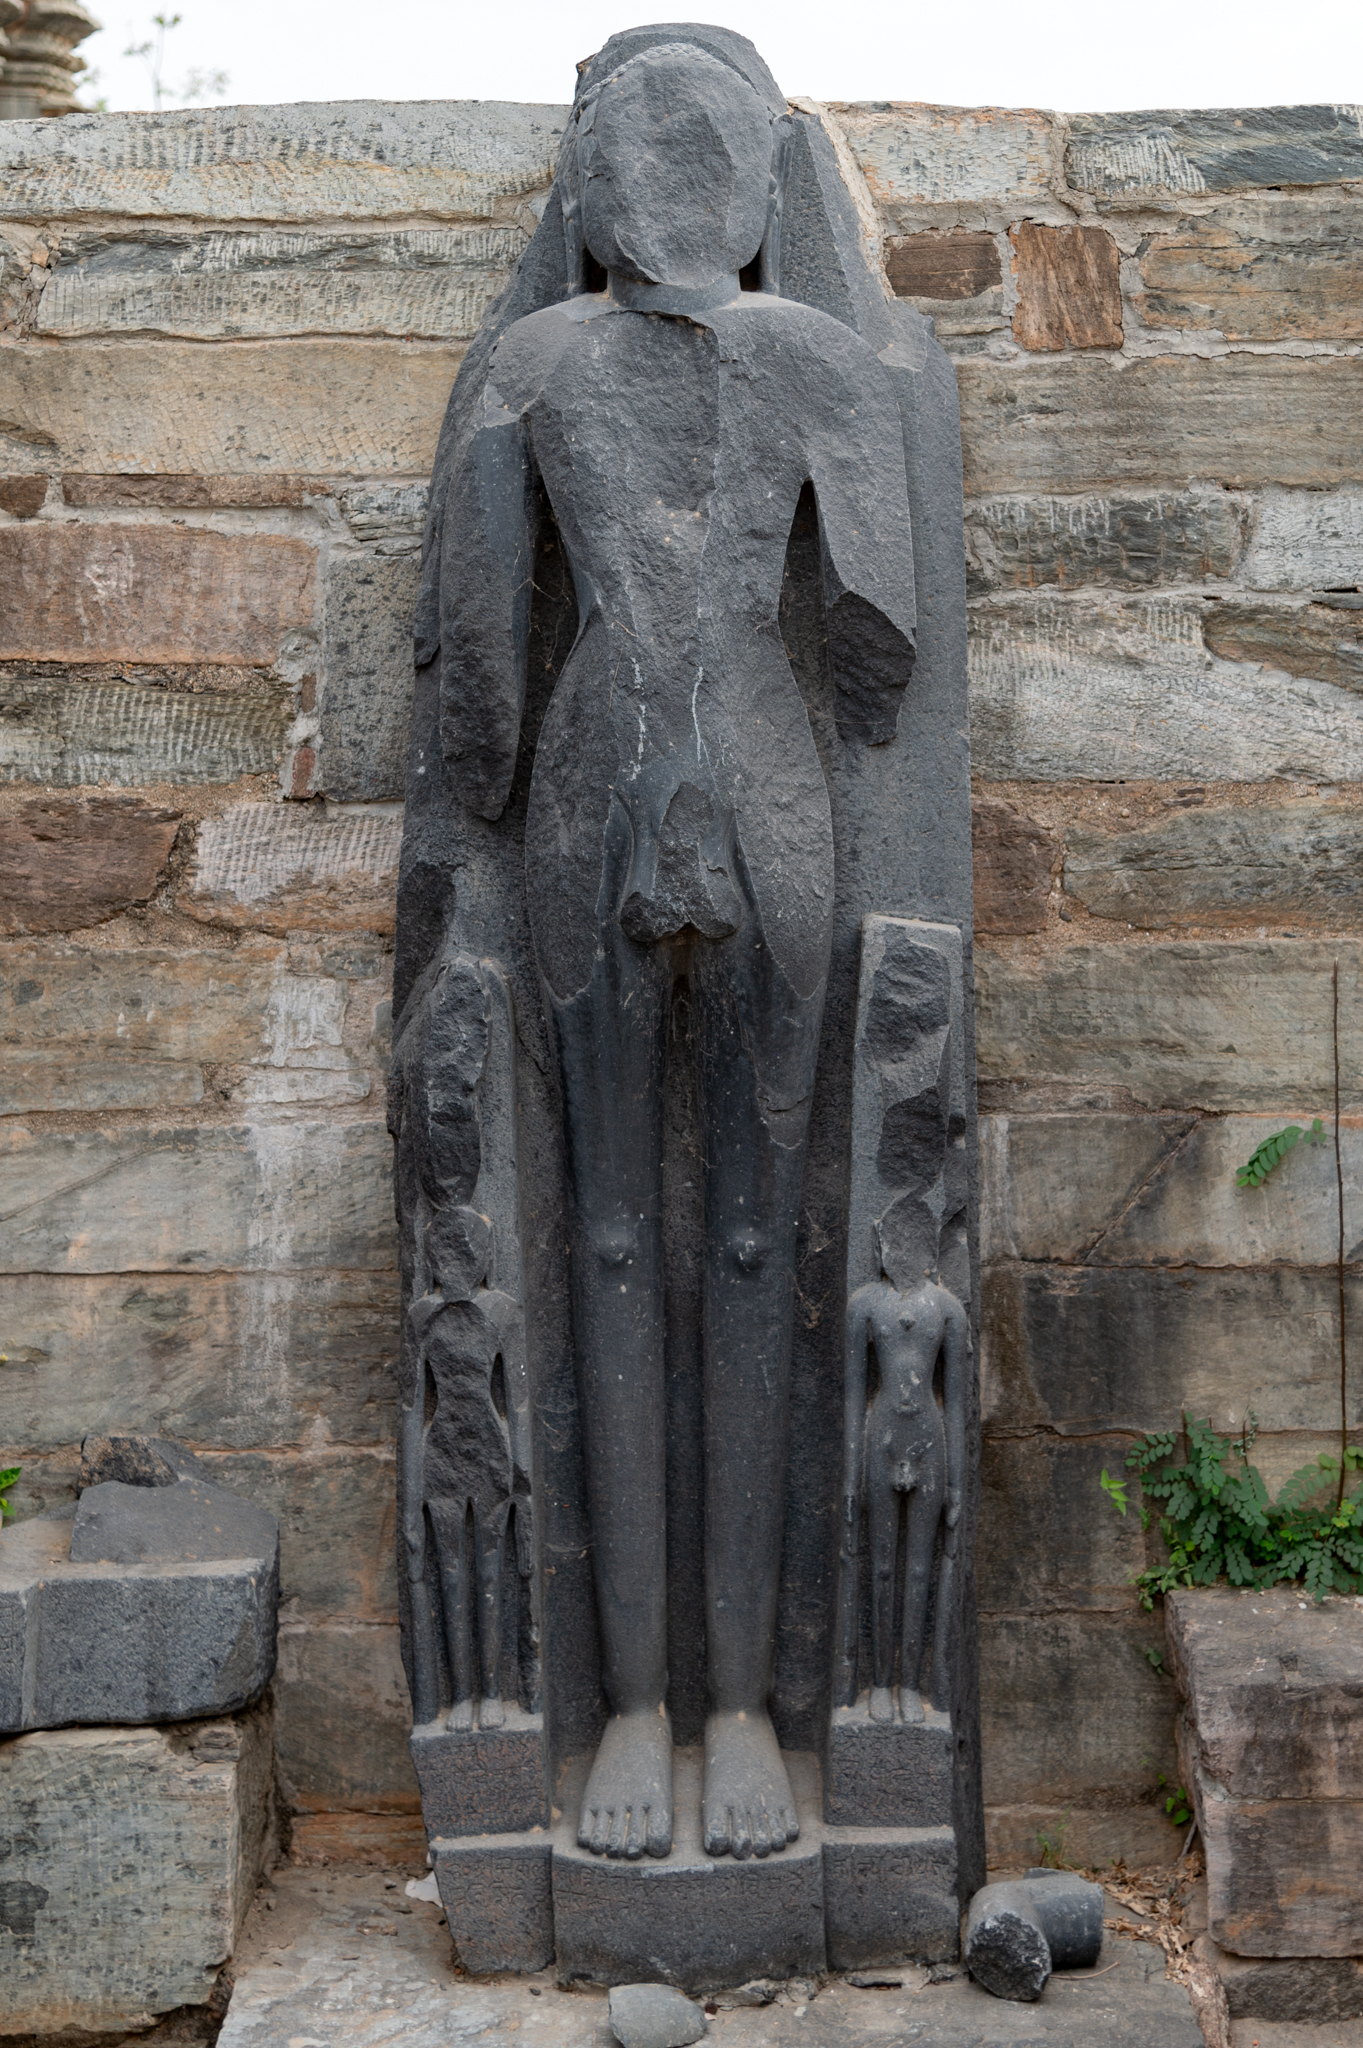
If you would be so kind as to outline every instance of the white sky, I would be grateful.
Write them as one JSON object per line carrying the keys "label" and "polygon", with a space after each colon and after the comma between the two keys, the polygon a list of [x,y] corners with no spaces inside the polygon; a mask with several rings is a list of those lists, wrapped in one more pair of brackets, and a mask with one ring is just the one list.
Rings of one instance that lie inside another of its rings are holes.
{"label": "white sky", "polygon": [[[693,18],[717,20],[753,38],[785,91],[827,99],[910,99],[960,105],[1040,106],[1074,111],[1363,101],[1363,0],[1114,0],[963,0],[915,9],[901,0],[724,0],[712,10],[702,1]],[[615,30],[668,15],[640,0],[382,0],[180,0],[183,22],[168,38],[165,77],[173,89],[193,67],[226,69],[231,81],[221,103],[368,98],[473,98],[565,102],[571,97],[575,64]],[[104,96],[113,110],[151,106],[149,68],[120,54],[149,35],[153,11],[174,12],[175,0],[89,0],[107,27],[81,47],[101,79],[84,97]]]}

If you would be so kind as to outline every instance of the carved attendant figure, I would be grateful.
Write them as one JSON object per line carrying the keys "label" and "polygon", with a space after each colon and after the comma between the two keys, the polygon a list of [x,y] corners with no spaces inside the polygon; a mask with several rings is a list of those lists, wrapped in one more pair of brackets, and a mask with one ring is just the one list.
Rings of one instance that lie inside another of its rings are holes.
{"label": "carved attendant figure", "polygon": [[514,322],[498,340],[479,403],[451,460],[441,539],[441,736],[448,780],[473,811],[494,820],[506,805],[520,738],[538,489],[548,495],[572,569],[580,624],[538,737],[525,838],[527,904],[561,1084],[568,1164],[574,1325],[606,1689],[612,1710],[584,1795],[579,1841],[611,1856],[667,1855],[672,1839],[671,1737],[666,1707],[664,1309],[661,1191],[663,1071],[670,990],[685,974],[698,1015],[704,1148],[705,1601],[710,1714],[706,1732],[702,1838],[710,1854],[768,1855],[796,1836],[799,1822],[769,1713],[787,1452],[795,1236],[833,913],[833,844],[828,790],[777,622],[787,543],[801,490],[812,484],[819,514],[828,641],[841,743],[857,749],[892,739],[913,656],[913,572],[901,422],[888,372],[852,329],[805,305],[739,286],[773,232],[776,152],[785,118],[736,69],[684,42],[659,42],[614,70],[581,102],[575,139],[581,236],[605,283]]}

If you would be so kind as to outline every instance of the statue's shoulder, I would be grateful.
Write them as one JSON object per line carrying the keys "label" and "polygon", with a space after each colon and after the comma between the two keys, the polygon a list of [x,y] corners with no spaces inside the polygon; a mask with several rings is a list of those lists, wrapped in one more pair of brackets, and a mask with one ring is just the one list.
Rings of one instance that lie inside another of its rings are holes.
{"label": "statue's shoulder", "polygon": [[582,331],[584,299],[578,298],[551,304],[518,318],[499,335],[488,361],[488,379],[497,389],[503,403],[518,411],[533,399],[551,368],[566,348]]}
{"label": "statue's shoulder", "polygon": [[844,322],[804,302],[762,293],[745,293],[710,317],[721,333],[726,353],[742,354],[759,361],[769,358],[811,366],[857,387],[889,385],[883,365],[867,341]]}

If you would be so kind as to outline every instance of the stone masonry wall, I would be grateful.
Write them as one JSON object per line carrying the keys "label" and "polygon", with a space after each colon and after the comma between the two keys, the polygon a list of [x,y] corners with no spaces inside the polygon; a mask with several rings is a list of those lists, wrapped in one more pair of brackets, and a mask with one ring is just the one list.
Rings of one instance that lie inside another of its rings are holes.
{"label": "stone masonry wall", "polygon": [[[459,354],[525,242],[550,179],[563,108],[360,102],[0,125],[0,1146],[0,1463],[21,1463],[20,1513],[68,1499],[85,1430],[165,1429],[282,1518],[280,1768],[305,1846],[390,1846],[417,1833],[392,1580],[395,1257],[382,1096],[412,601],[428,464]],[[1231,1170],[1270,1129],[1328,1110],[1330,962],[1340,958],[1346,1097],[1359,1102],[1363,730],[1363,120],[1348,109],[1073,117],[883,104],[832,109],[866,181],[889,281],[928,313],[959,363],[971,580],[985,1253],[985,1504],[981,1539],[986,1787],[995,1853],[1034,1858],[1041,1831],[1077,1860],[1171,1855],[1154,1776],[1173,1769],[1171,1689],[1142,1654],[1162,1638],[1128,1588],[1143,1541],[1100,1497],[1133,1432],[1208,1413],[1222,1427],[1258,1415],[1262,1462],[1281,1475],[1327,1442],[1334,1423],[1330,1160],[1299,1148],[1265,1194],[1237,1195]],[[1345,1145],[1355,1228],[1363,1139],[1351,1115]]]}

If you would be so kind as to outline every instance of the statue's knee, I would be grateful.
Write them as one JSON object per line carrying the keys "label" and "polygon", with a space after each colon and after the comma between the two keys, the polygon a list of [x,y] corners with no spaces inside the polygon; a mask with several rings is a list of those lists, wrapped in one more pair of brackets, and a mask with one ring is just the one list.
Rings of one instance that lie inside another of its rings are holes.
{"label": "statue's knee", "polygon": [[765,1264],[771,1248],[767,1237],[746,1226],[739,1226],[726,1233],[724,1240],[725,1261],[740,1274],[751,1275],[760,1272]]}
{"label": "statue's knee", "polygon": [[623,1216],[616,1216],[589,1226],[588,1239],[597,1262],[609,1271],[624,1268],[634,1263],[643,1249],[643,1229],[640,1221]]}

